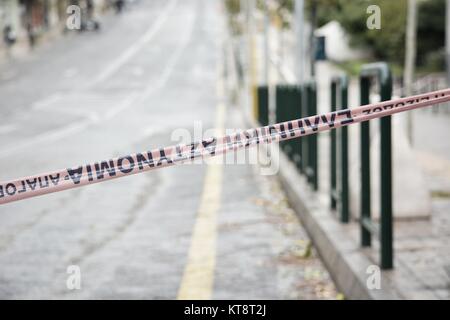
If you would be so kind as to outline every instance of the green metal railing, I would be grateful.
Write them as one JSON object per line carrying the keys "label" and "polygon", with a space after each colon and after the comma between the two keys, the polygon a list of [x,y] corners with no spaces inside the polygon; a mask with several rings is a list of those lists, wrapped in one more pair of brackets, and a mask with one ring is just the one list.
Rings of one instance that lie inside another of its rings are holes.
{"label": "green metal railing", "polygon": [[[317,95],[315,82],[308,82],[303,86],[282,84],[276,86],[276,122],[282,122],[317,114]],[[306,175],[308,181],[312,186],[314,190],[318,190],[318,139],[316,135],[315,135],[280,142],[280,147],[296,165],[300,172]]]}
{"label": "green metal railing", "polygon": [[[362,246],[371,246],[371,235],[378,235],[380,239],[381,263],[381,268],[385,269],[389,269],[393,268],[393,238],[392,215],[392,172],[391,117],[387,116],[380,119],[380,150],[381,176],[380,185],[381,187],[380,224],[376,225],[371,218],[371,187],[370,164],[370,122],[365,122],[361,124],[361,213],[360,221],[361,225],[361,242]],[[391,99],[392,93],[392,78],[389,66],[385,62],[364,65],[360,74],[360,101],[361,105],[369,103],[370,88],[373,80],[377,80],[380,86],[380,92],[381,100],[384,101]]]}
{"label": "green metal railing", "polygon": [[[331,144],[330,161],[331,199],[330,203],[333,210],[339,209],[339,213],[340,221],[344,223],[349,223],[349,182],[348,159],[348,127],[343,127],[338,129],[330,131]],[[344,75],[343,75],[332,78],[331,84],[331,112],[348,108],[348,77]],[[338,163],[339,165],[339,175],[338,172]]]}
{"label": "green metal railing", "polygon": [[258,122],[263,126],[267,126],[269,123],[269,99],[268,86],[264,85],[265,86],[258,86],[257,88],[257,92],[258,98],[257,96],[258,110]]}
{"label": "green metal railing", "polygon": [[[302,90],[300,86],[294,85],[276,85],[276,122],[282,122],[290,120],[297,119],[302,117],[301,103],[302,99]],[[291,140],[279,142],[282,149],[296,165],[298,167],[300,167],[302,158],[301,147],[301,139],[293,139]]]}
{"label": "green metal railing", "polygon": [[[304,161],[302,161],[302,171],[306,176],[308,181],[316,192],[318,189],[318,135],[309,135],[311,136],[304,137],[302,144],[302,154],[304,158]],[[304,116],[312,116],[317,114],[317,92],[316,85],[315,81],[311,81],[306,83],[303,87],[304,93],[304,100],[302,104],[302,113]]]}
{"label": "green metal railing", "polygon": [[[290,120],[289,117],[289,110],[291,107],[291,103],[289,100],[289,85],[276,85],[276,108],[275,117],[277,123],[286,121]],[[280,143],[280,147],[288,156],[290,152],[290,148],[288,145],[288,141],[282,141]]]}
{"label": "green metal railing", "polygon": [[[363,247],[371,246],[372,235],[378,237],[380,241],[381,269],[393,269],[392,164],[391,116],[380,118],[380,159],[381,167],[380,184],[381,188],[380,223],[376,225],[371,217],[370,132],[370,122],[361,123],[360,145],[361,177],[361,205],[360,209],[361,243]],[[340,221],[347,224],[350,220],[349,189],[349,145],[348,128],[344,127],[331,131],[330,179],[331,187],[331,209],[338,209]],[[309,116],[317,115],[317,91],[315,81],[309,81],[302,86],[294,85],[276,85],[276,123]],[[318,135],[312,135],[280,142],[280,147],[297,166],[298,170],[307,177],[308,182],[314,190],[318,191]],[[364,65],[360,73],[360,105],[369,104],[370,88],[375,82],[379,82],[381,101],[390,100],[392,95],[392,77],[390,69],[385,62]],[[348,88],[349,80],[345,74],[331,79],[331,111],[336,111],[348,108]],[[268,88],[263,86],[258,89],[258,104],[259,120],[262,125],[268,124]]]}

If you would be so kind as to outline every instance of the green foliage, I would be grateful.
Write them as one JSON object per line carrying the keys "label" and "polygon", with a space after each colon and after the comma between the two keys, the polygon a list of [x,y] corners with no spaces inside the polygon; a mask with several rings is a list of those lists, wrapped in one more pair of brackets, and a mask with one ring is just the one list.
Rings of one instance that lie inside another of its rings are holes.
{"label": "green foliage", "polygon": [[[319,27],[333,20],[338,20],[350,36],[351,44],[355,46],[365,46],[372,50],[376,59],[386,60],[397,65],[403,65],[405,53],[405,41],[407,6],[407,0],[353,0],[305,0],[305,10],[310,11],[313,1],[317,3],[317,22]],[[443,50],[445,35],[445,0],[418,0],[417,5],[418,20],[417,27],[417,63],[420,67],[425,65],[433,69],[443,68],[444,62]],[[365,24],[369,15],[366,11],[368,6],[373,4],[379,6],[381,10],[381,29],[369,30]]]}
{"label": "green foliage", "polygon": [[290,13],[292,16],[294,9],[294,0],[278,0],[278,5],[277,12],[278,16],[280,16],[282,20],[282,27],[285,28],[289,28],[291,27],[290,22],[287,18],[287,14]]}
{"label": "green foliage", "polygon": [[262,12],[265,12],[266,10],[266,1],[264,0],[256,0],[256,8]]}
{"label": "green foliage", "polygon": [[278,0],[278,9],[281,10],[286,10],[292,13],[294,10],[294,4],[295,6],[294,0]]}
{"label": "green foliage", "polygon": [[[407,16],[407,0],[305,0],[305,18],[310,20],[313,3],[317,5],[317,26],[320,27],[333,20],[337,20],[349,34],[351,45],[358,47],[366,47],[372,50],[374,57],[379,60],[385,60],[397,66],[402,66],[405,54],[405,39]],[[417,0],[417,12],[418,16],[417,27],[417,65],[421,68],[433,70],[438,70],[444,67],[445,11],[445,0]],[[366,25],[368,15],[367,10],[369,5],[378,5],[381,10],[381,29],[369,30]],[[278,0],[279,8],[279,13],[294,12],[294,0]],[[288,23],[283,19],[283,27],[289,27]]]}
{"label": "green foliage", "polygon": [[242,25],[238,22],[237,17],[241,10],[241,0],[225,0],[225,7],[228,14],[228,23],[232,34],[235,35],[241,34],[243,32],[242,27]]}
{"label": "green foliage", "polygon": [[225,5],[226,9],[229,14],[230,15],[234,15],[238,14],[241,10],[241,7],[240,0],[225,0]]}
{"label": "green foliage", "polygon": [[[314,1],[317,6],[317,25],[318,27],[322,26],[332,20],[337,20],[338,15],[342,10],[342,1],[338,0],[305,0],[305,9],[307,13],[312,12],[311,11],[313,3]],[[344,6],[345,5],[351,1],[344,2]],[[305,17],[309,18],[308,13]]]}
{"label": "green foliage", "polygon": [[443,70],[445,66],[445,57],[444,53],[445,41],[445,0],[429,0],[419,2],[418,11],[417,49],[417,64],[420,66],[425,66],[433,70]]}
{"label": "green foliage", "polygon": [[[355,46],[365,46],[370,48],[378,59],[392,61],[397,63],[403,61],[404,57],[406,17],[407,0],[376,0],[369,2],[364,0],[344,1],[340,0],[340,12],[336,13],[336,18],[350,35],[351,39],[351,44]],[[381,10],[381,29],[368,29],[366,23],[368,16],[366,9],[371,4],[378,5]]]}

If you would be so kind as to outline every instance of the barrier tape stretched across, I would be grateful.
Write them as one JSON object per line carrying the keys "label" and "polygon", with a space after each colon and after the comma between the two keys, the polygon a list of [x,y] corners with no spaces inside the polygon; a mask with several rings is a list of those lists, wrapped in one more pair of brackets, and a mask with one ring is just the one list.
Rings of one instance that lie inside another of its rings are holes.
{"label": "barrier tape stretched across", "polygon": [[185,145],[172,146],[85,165],[0,183],[0,204],[3,204],[28,198],[82,186],[177,164],[192,160],[199,157],[212,156],[262,143],[268,143],[296,138],[348,125],[386,116],[405,111],[450,101],[450,89],[446,89],[429,93],[371,104],[350,109],[340,110],[320,115],[312,116],[249,130],[217,138],[211,138]]}

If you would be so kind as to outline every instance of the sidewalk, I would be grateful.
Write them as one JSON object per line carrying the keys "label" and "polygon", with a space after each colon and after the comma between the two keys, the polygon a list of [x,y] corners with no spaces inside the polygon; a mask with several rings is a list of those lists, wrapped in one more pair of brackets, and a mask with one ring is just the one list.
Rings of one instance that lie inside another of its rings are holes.
{"label": "sidewalk", "polygon": [[[329,208],[329,133],[319,134],[320,161],[319,166],[319,192],[313,193],[303,179],[285,157],[281,156],[280,163],[281,170],[279,175],[288,195],[289,201],[297,212],[339,288],[347,298],[356,299],[366,298],[381,299],[450,299],[450,174],[450,142],[443,137],[450,137],[450,116],[446,114],[435,114],[429,110],[414,111],[414,132],[416,144],[409,157],[415,157],[396,164],[403,167],[406,178],[401,176],[402,187],[414,190],[412,194],[407,194],[399,199],[394,190],[394,209],[399,203],[405,208],[419,197],[432,197],[428,217],[411,217],[407,219],[396,219],[394,227],[394,270],[382,272],[382,290],[368,290],[366,283],[368,266],[379,263],[378,239],[373,239],[373,247],[369,249],[360,249],[360,228],[357,220],[358,212],[353,212],[352,221],[347,225],[340,224],[335,215]],[[328,63],[323,63],[317,73],[321,77],[317,80],[318,88],[318,110],[325,113],[329,107],[329,89],[330,77],[340,71]],[[350,106],[358,105],[357,89],[358,84],[357,79],[352,79],[349,97]],[[278,64],[277,70],[294,70],[293,59],[286,59],[292,64]],[[412,169],[423,171],[424,182],[419,171],[419,178],[408,179],[408,174],[417,172]],[[292,79],[294,72],[288,76],[282,74],[281,79]],[[401,117],[396,117],[394,126],[401,123]],[[393,152],[404,152],[404,148],[395,149],[395,144]],[[351,148],[358,148],[354,140]],[[359,172],[358,168],[354,167],[349,170]],[[373,185],[374,192],[378,187]],[[394,133],[394,139],[399,136]]]}
{"label": "sidewalk", "polygon": [[[263,208],[269,221],[276,226],[277,232],[282,235],[278,240],[275,246],[277,261],[275,265],[279,265],[277,273],[273,273],[271,277],[276,278],[281,287],[294,283],[292,290],[282,290],[290,294],[284,298],[291,299],[342,299],[343,295],[338,291],[330,274],[318,253],[313,243],[306,227],[298,217],[288,201],[287,195],[276,175],[269,176],[261,175],[261,172],[255,172],[259,166],[253,166],[252,179],[247,172],[247,185],[254,179],[261,190],[261,197],[251,199],[254,204]],[[236,106],[227,112],[233,120],[229,122],[234,128],[237,122],[239,128],[246,128],[257,125],[250,122],[251,106],[251,98],[247,87],[249,79],[245,78],[243,87],[239,87],[238,72],[232,52],[232,48],[230,44],[227,49],[228,54],[227,61],[227,72],[228,77],[226,84],[230,97],[234,98]],[[260,237],[265,240],[260,242],[265,242],[274,237],[272,231],[253,235],[256,239]],[[249,68],[245,54],[241,49],[239,58],[244,70]],[[226,174],[236,187],[231,193],[236,194],[238,190],[232,174]],[[235,46],[238,42],[242,47],[247,48],[246,39],[239,39],[243,42],[236,41]],[[238,227],[242,222],[228,224],[231,231],[236,223]],[[233,270],[232,262],[228,269]],[[240,170],[239,166],[232,170]],[[251,168],[245,165],[247,171]],[[257,250],[247,250],[252,253]],[[292,281],[293,276],[298,281]],[[230,237],[229,242],[235,241]],[[255,152],[255,148],[248,151]],[[246,215],[252,212],[247,210]],[[262,72],[256,75],[261,76]],[[261,149],[265,150],[262,144]],[[247,263],[251,265],[251,260]]]}

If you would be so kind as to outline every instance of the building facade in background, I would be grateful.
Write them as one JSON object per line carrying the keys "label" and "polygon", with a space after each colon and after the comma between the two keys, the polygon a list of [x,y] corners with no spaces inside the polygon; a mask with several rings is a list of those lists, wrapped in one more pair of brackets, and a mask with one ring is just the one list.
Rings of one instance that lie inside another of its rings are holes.
{"label": "building facade in background", "polygon": [[[60,33],[64,30],[67,17],[67,8],[71,5],[87,6],[87,0],[0,0],[0,30],[2,37],[0,43],[0,60],[5,53],[10,54],[15,51],[28,49],[34,46],[39,39],[51,34]],[[101,12],[107,8],[110,1],[106,0],[92,0],[95,13]]]}

